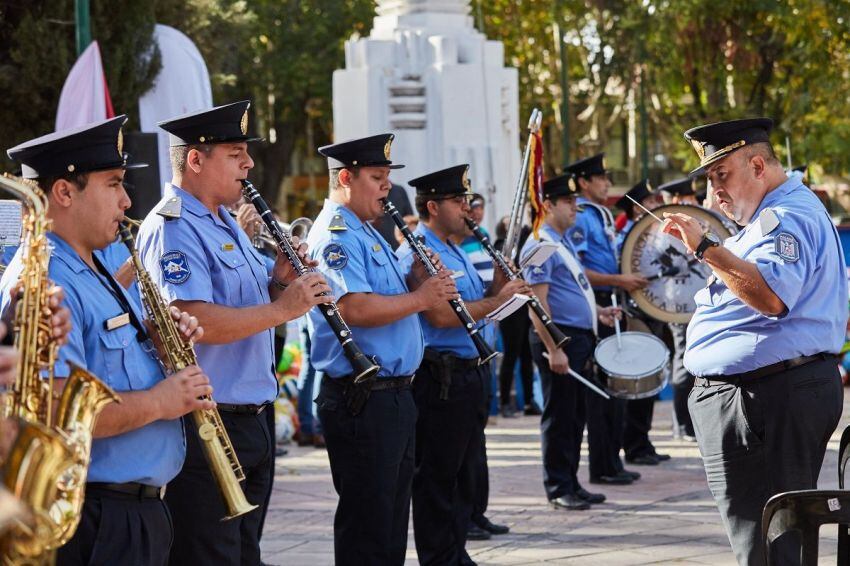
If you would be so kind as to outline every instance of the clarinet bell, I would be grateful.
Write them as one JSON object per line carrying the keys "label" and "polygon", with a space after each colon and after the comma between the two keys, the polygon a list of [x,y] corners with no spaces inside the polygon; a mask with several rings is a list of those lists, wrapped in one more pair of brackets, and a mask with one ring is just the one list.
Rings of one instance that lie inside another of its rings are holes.
{"label": "clarinet bell", "polygon": [[353,381],[356,385],[372,379],[380,371],[380,366],[364,354],[360,353],[351,360],[354,376]]}
{"label": "clarinet bell", "polygon": [[493,350],[477,332],[470,335],[477,350],[479,355],[479,365],[483,365],[500,355],[500,352]]}

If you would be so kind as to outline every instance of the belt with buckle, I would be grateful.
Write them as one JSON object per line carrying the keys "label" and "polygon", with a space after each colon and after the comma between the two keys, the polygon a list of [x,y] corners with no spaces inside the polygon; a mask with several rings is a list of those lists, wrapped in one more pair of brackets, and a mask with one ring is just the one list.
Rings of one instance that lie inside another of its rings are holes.
{"label": "belt with buckle", "polygon": [[165,486],[160,487],[143,484],[136,482],[117,483],[97,482],[90,482],[86,484],[86,494],[116,495],[121,495],[141,499],[163,499],[165,491]]}
{"label": "belt with buckle", "polygon": [[714,383],[732,384],[738,386],[743,384],[748,381],[766,377],[783,371],[797,368],[816,361],[835,358],[834,354],[826,353],[820,353],[815,355],[805,356],[801,356],[791,359],[782,361],[753,370],[736,374],[699,377],[695,377],[695,384],[701,387],[705,387],[710,386]]}
{"label": "belt with buckle", "polygon": [[217,403],[216,408],[220,411],[236,414],[259,415],[272,403],[270,402],[266,403],[260,404],[235,404]]}
{"label": "belt with buckle", "polygon": [[[378,377],[372,380],[370,386],[370,391],[377,391],[406,388],[410,386],[414,376],[386,376],[384,377]],[[333,378],[326,373],[324,379],[327,379],[331,384],[343,387],[347,386],[353,383],[353,378],[351,375],[339,378]]]}

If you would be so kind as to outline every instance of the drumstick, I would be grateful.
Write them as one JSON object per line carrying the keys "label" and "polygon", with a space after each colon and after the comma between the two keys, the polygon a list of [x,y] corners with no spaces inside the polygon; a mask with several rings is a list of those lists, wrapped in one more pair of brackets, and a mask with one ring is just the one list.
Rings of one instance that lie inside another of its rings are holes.
{"label": "drumstick", "polygon": [[[567,370],[570,375],[585,385],[593,391],[606,399],[610,399],[610,395],[598,387],[589,380],[585,378],[570,368],[568,366]],[[543,357],[548,360],[549,356],[547,352],[543,352]]]}
{"label": "drumstick", "polygon": [[[618,349],[622,349],[621,332],[619,320],[615,315],[614,319],[615,323],[615,329],[617,340]],[[612,307],[617,308],[618,306],[617,296],[615,292],[611,292]]]}
{"label": "drumstick", "polygon": [[643,210],[650,215],[660,223],[664,224],[664,221],[656,215],[633,198],[627,194],[625,196],[635,204]]}

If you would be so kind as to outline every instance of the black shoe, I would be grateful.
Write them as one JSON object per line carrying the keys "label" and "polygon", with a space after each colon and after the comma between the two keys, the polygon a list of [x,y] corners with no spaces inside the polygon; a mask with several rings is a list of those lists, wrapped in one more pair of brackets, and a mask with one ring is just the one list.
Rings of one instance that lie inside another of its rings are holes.
{"label": "black shoe", "polygon": [[651,454],[642,454],[637,456],[631,457],[626,457],[626,461],[631,464],[640,465],[654,466],[659,463],[659,459],[655,456]]}
{"label": "black shoe", "polygon": [[616,475],[619,477],[626,477],[631,479],[631,480],[635,481],[641,478],[641,473],[623,469]]}
{"label": "black shoe", "polygon": [[516,416],[516,412],[514,410],[510,405],[501,405],[501,416],[504,418],[512,418]]}
{"label": "black shoe", "polygon": [[572,494],[569,494],[550,500],[550,502],[555,509],[578,510],[585,510],[590,509],[590,505],[588,501]]}
{"label": "black shoe", "polygon": [[542,416],[542,409],[538,406],[536,402],[533,401],[532,403],[525,406],[524,411],[524,416]]}
{"label": "black shoe", "polygon": [[494,524],[485,516],[482,515],[471,520],[477,526],[493,535],[500,535],[507,534],[511,529],[505,525]]}
{"label": "black shoe", "polygon": [[629,476],[617,474],[619,475],[610,476],[604,475],[590,477],[590,483],[595,484],[622,485],[627,485],[632,483],[634,479]]}
{"label": "black shoe", "polygon": [[604,494],[587,492],[588,491],[581,487],[579,487],[575,493],[576,496],[591,504],[598,504],[602,503],[606,501],[606,497]]}
{"label": "black shoe", "polygon": [[665,454],[653,453],[653,455],[656,459],[659,462],[671,460],[671,456],[669,454]]}
{"label": "black shoe", "polygon": [[492,535],[489,531],[483,529],[474,523],[470,522],[467,533],[467,540],[487,540],[491,539]]}

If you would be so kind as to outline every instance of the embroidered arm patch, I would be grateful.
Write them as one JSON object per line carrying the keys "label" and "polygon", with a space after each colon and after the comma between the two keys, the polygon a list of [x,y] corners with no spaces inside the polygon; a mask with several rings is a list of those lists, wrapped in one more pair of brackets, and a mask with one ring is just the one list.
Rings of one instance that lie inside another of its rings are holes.
{"label": "embroidered arm patch", "polygon": [[191,274],[188,264],[188,260],[185,254],[180,251],[169,251],[162,255],[160,259],[160,265],[163,272],[163,276],[166,282],[174,284],[181,284],[188,280]]}

